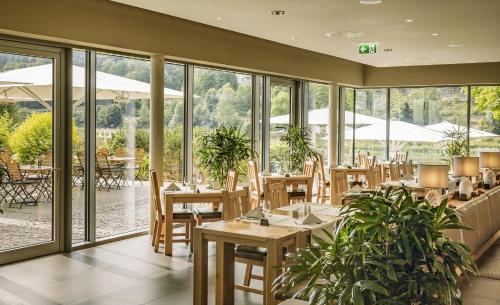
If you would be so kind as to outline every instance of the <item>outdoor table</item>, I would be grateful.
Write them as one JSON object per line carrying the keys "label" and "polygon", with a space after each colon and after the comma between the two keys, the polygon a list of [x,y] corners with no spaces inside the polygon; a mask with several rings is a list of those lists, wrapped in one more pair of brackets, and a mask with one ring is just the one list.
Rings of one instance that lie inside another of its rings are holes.
{"label": "outdoor table", "polygon": [[115,163],[122,163],[133,162],[137,159],[135,157],[127,156],[109,156],[108,159],[110,162]]}
{"label": "outdoor table", "polygon": [[165,255],[172,256],[173,212],[174,204],[189,203],[211,203],[215,209],[222,201],[222,190],[211,190],[204,188],[199,193],[192,190],[188,191],[184,190],[171,192],[163,190],[164,202],[165,221],[164,230],[165,245],[164,249]]}
{"label": "outdoor table", "polygon": [[297,185],[306,185],[306,201],[311,203],[312,199],[312,195],[313,183],[314,177],[303,175],[293,175],[287,176],[274,174],[266,176],[259,173],[259,177],[262,181],[265,202],[267,203],[269,198],[268,196],[267,183],[275,183],[282,182],[286,185],[296,186]]}
{"label": "outdoor table", "polygon": [[49,166],[45,166],[27,165],[20,165],[20,170],[26,173],[34,173],[38,174],[50,171],[52,171],[53,168]]}
{"label": "outdoor table", "polygon": [[[339,217],[340,206],[323,205],[306,203],[301,203],[283,207],[266,214],[270,226],[260,226],[255,219],[240,218],[229,221],[224,221],[204,224],[195,228],[193,240],[194,252],[194,305],[207,305],[207,282],[208,256],[207,247],[208,241],[216,241],[216,304],[234,304],[234,252],[235,244],[267,248],[266,274],[267,280],[264,289],[264,305],[276,304],[274,294],[271,290],[272,284],[280,272],[280,268],[275,267],[282,265],[282,250],[285,246],[292,252],[305,246],[312,234],[320,234],[324,228],[333,228],[333,224]],[[303,225],[296,222],[291,216],[292,209],[296,208],[301,209],[305,205],[310,205],[313,213],[321,219],[324,223],[312,225]]]}

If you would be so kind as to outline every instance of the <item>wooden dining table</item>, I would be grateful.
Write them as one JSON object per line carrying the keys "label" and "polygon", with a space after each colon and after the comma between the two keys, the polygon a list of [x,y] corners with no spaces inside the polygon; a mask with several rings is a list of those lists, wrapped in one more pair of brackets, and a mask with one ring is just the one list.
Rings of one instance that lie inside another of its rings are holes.
{"label": "wooden dining table", "polygon": [[338,166],[340,167],[333,167],[329,170],[331,174],[333,170],[346,172],[346,175],[355,177],[354,178],[354,181],[359,181],[359,176],[364,176],[366,177],[369,173],[369,168],[357,167],[350,167],[352,168],[346,167],[342,167]]}
{"label": "wooden dining table", "polygon": [[267,248],[265,275],[267,279],[264,289],[264,305],[275,305],[276,301],[272,287],[273,282],[279,275],[281,271],[282,259],[282,250],[285,246],[290,252],[295,252],[297,248],[305,247],[314,229],[319,231],[329,225],[333,228],[333,224],[338,218],[339,207],[334,207],[327,205],[310,204],[312,212],[322,220],[323,224],[313,225],[300,225],[291,217],[291,210],[295,206],[299,209],[303,208],[304,203],[288,206],[271,212],[266,215],[270,222],[270,226],[260,226],[256,220],[249,220],[245,218],[204,224],[195,228],[193,237],[194,255],[194,280],[193,305],[208,305],[208,241],[216,242],[216,288],[215,293],[216,305],[234,305],[234,284],[235,244]]}
{"label": "wooden dining table", "polygon": [[172,256],[173,222],[173,209],[175,204],[198,203],[210,203],[217,210],[222,200],[222,191],[203,188],[198,193],[193,190],[188,190],[174,191],[174,192],[163,190],[165,218],[165,225],[163,226],[165,242],[164,253],[169,256]]}
{"label": "wooden dining table", "polygon": [[265,175],[259,174],[259,178],[262,179],[263,190],[264,194],[264,198],[267,203],[269,199],[268,192],[266,186],[270,183],[275,183],[282,182],[286,184],[284,185],[291,186],[306,185],[306,195],[305,202],[312,202],[312,194],[314,178],[306,175],[288,175],[290,176],[274,174],[270,175]]}

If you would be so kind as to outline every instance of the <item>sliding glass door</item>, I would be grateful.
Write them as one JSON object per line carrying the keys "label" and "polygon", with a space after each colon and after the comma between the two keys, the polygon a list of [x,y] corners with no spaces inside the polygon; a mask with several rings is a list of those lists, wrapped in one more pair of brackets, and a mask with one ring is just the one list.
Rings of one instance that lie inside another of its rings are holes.
{"label": "sliding glass door", "polygon": [[45,254],[57,252],[62,249],[61,224],[61,183],[59,167],[61,169],[61,148],[60,135],[62,123],[61,92],[61,50],[4,41],[0,41],[0,208],[3,212],[0,216],[0,264]]}

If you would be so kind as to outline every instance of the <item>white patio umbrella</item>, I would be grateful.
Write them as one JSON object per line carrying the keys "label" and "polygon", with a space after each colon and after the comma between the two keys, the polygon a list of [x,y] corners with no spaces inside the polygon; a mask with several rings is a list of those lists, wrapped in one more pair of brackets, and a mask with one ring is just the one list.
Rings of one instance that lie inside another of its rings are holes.
{"label": "white patio umbrella", "polygon": [[[425,128],[442,133],[446,131],[458,130],[460,128],[461,130],[465,130],[467,128],[464,126],[460,126],[447,121],[442,121],[442,122],[435,124],[425,126]],[[473,128],[470,128],[469,133],[470,138],[494,137],[497,137],[498,135],[488,132]]]}
{"label": "white patio umbrella", "polygon": [[[308,111],[308,121],[309,125],[329,125],[329,107],[324,108],[316,109]],[[363,125],[369,125],[377,123],[386,122],[382,119],[381,119],[361,114],[356,114],[356,119],[355,117],[356,124]],[[270,124],[289,124],[289,115],[282,115],[278,116],[271,117]],[[353,125],[353,113],[349,111],[345,111],[345,124]]]}
{"label": "white patio umbrella", "polygon": [[[390,141],[415,142],[438,142],[442,140],[442,133],[409,123],[400,121],[390,121]],[[356,140],[371,140],[386,141],[386,121],[379,123],[354,129]],[[352,130],[349,136],[352,137]]]}
{"label": "white patio umbrella", "polygon": [[[52,64],[37,66],[7,71],[0,74],[0,85],[3,82],[12,82],[0,86],[0,101],[2,98],[19,101],[30,101],[35,100],[39,102],[49,109],[52,107],[45,101],[51,101],[52,97],[53,83]],[[99,100],[122,100],[145,99],[150,98],[150,85],[151,84],[107,73],[96,71],[96,98]],[[73,65],[73,99],[77,102],[72,106],[76,106],[84,101],[85,80],[85,68]],[[171,99],[182,98],[184,94],[180,91],[164,88],[165,99]]]}

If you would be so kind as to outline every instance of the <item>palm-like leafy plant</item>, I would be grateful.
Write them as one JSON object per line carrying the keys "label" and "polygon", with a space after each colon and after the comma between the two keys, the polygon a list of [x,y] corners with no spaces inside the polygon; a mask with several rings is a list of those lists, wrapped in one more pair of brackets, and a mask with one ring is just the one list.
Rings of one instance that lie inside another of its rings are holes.
{"label": "palm-like leafy plant", "polygon": [[248,159],[253,158],[256,154],[252,147],[252,141],[246,133],[235,127],[226,127],[222,125],[213,130],[203,133],[196,139],[199,148],[197,162],[200,167],[208,172],[209,177],[215,182],[224,187],[229,170],[236,170],[240,173],[245,172],[245,163]]}
{"label": "palm-like leafy plant", "polygon": [[284,133],[279,140],[287,144],[289,148],[288,169],[291,172],[297,171],[301,171],[306,160],[312,158],[316,157],[318,153],[313,147],[310,137],[311,132],[309,127],[302,127],[290,125],[287,127],[283,127]]}
{"label": "palm-like leafy plant", "polygon": [[452,166],[452,156],[465,156],[467,153],[467,139],[466,141],[467,130],[458,126],[458,128],[454,127],[448,130],[443,131],[444,144],[443,146],[442,153],[445,160],[450,167]]}
{"label": "palm-like leafy plant", "polygon": [[468,229],[460,221],[455,211],[447,207],[447,202],[443,201],[439,206],[433,206],[425,201],[414,201],[406,190],[389,188],[384,193],[374,192],[368,197],[358,198],[354,204],[345,207],[340,214],[345,217],[337,222],[332,234],[327,232],[328,239],[314,238],[317,244],[304,249],[300,249],[297,254],[290,255],[293,262],[275,283],[275,290],[283,286],[287,293],[300,283],[306,286],[296,293],[294,297],[307,297],[310,304],[326,305],[401,304],[437,304],[442,305],[461,304],[459,288],[457,284],[458,276],[456,270],[460,270],[465,274],[476,272],[476,266],[469,255],[467,246],[451,240],[443,235],[445,229]]}

